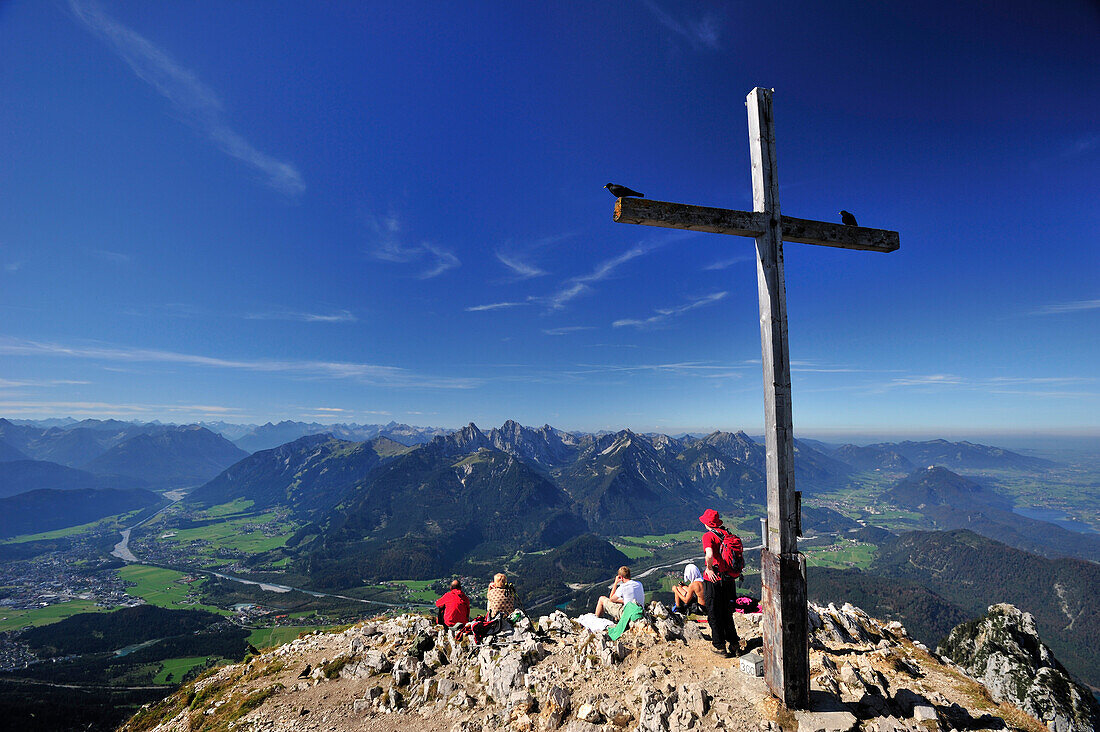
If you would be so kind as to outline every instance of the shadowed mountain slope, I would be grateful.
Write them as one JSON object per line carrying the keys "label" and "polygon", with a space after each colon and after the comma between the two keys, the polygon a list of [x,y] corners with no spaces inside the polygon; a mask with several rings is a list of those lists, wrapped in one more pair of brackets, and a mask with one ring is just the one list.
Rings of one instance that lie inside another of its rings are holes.
{"label": "shadowed mountain slope", "polygon": [[387,577],[431,578],[441,576],[462,559],[554,547],[586,530],[585,522],[573,511],[569,497],[541,474],[509,454],[485,447],[469,455],[453,455],[456,442],[447,438],[409,452],[382,466],[329,516],[322,535],[308,549],[310,575],[322,586],[352,586],[366,578]]}
{"label": "shadowed mountain slope", "polygon": [[593,530],[601,534],[637,534],[660,533],[681,528],[695,519],[712,496],[691,482],[645,438],[627,429],[618,433],[601,436],[583,450],[575,462],[555,474],[556,481],[568,492]]}
{"label": "shadowed mountain slope", "polygon": [[23,460],[27,460],[28,458],[25,454],[20,451],[6,442],[0,440],[0,462],[9,462]]}
{"label": "shadowed mountain slope", "polygon": [[253,508],[260,510],[276,506],[286,506],[301,514],[310,514],[328,509],[340,502],[346,494],[365,481],[369,473],[387,458],[407,452],[408,448],[384,437],[364,443],[339,440],[327,434],[304,437],[279,447],[258,452],[238,462],[189,495],[187,502],[208,506],[229,502],[241,498],[253,501]]}
{"label": "shadowed mountain slope", "polygon": [[106,475],[99,475],[45,461],[20,460],[4,463],[0,473],[0,497],[7,497],[34,490],[52,490],[61,491],[89,489],[94,490],[115,489],[126,490],[149,487],[145,481],[130,477]]}
{"label": "shadowed mountain slope", "polygon": [[852,444],[847,444],[841,446],[832,452],[832,456],[859,470],[874,470],[911,471],[914,467],[913,462],[890,446],[879,445],[859,446]]}
{"label": "shadowed mountain slope", "polygon": [[100,474],[116,474],[142,478],[159,487],[184,487],[202,484],[248,454],[219,435],[201,427],[191,426],[166,429],[157,433],[137,435],[117,445],[88,463],[85,469]]}
{"label": "shadowed mountain slope", "polygon": [[166,503],[159,495],[143,489],[120,490],[110,489],[99,490],[84,488],[71,490],[35,490],[0,499],[0,538],[50,531],[88,523],[106,517]]}

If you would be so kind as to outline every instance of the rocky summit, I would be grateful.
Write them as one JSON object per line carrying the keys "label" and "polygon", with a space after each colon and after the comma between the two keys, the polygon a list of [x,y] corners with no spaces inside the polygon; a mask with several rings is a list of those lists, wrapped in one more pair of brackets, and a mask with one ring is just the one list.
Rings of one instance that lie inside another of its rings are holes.
{"label": "rocky summit", "polygon": [[1033,616],[1009,604],[995,604],[984,617],[956,627],[937,650],[952,659],[987,686],[995,698],[1015,704],[1046,723],[1052,732],[1090,732],[1100,725],[1100,705],[1086,688],[1074,682],[1047,646],[1040,641]]}
{"label": "rocky summit", "polygon": [[881,623],[853,606],[811,606],[811,711],[785,711],[767,691],[763,679],[753,674],[752,651],[761,648],[759,615],[736,615],[737,628],[749,652],[739,660],[714,654],[704,624],[671,613],[657,601],[614,642],[604,633],[595,634],[560,611],[534,620],[518,615],[506,630],[476,642],[468,635],[459,637],[417,614],[373,619],[338,632],[311,634],[196,679],[162,702],[144,707],[121,728],[126,731],[196,732],[200,730],[284,731],[289,730],[446,730],[468,732],[503,729],[527,732],[543,730],[673,732],[692,730],[750,730],[756,732],[878,732],[993,729],[1047,730],[1038,719],[1010,703],[996,700],[986,687],[909,637],[899,622]]}

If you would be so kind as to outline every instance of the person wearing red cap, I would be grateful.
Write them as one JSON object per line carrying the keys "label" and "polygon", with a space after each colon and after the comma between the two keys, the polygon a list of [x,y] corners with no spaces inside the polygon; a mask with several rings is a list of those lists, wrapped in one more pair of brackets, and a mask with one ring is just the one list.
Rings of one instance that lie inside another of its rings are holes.
{"label": "person wearing red cap", "polygon": [[703,578],[705,609],[711,633],[711,641],[715,652],[730,657],[740,654],[740,642],[733,617],[733,604],[736,599],[736,580],[738,575],[733,566],[722,557],[722,545],[727,536],[734,536],[724,528],[719,512],[708,508],[699,518],[707,528],[702,537],[706,567]]}

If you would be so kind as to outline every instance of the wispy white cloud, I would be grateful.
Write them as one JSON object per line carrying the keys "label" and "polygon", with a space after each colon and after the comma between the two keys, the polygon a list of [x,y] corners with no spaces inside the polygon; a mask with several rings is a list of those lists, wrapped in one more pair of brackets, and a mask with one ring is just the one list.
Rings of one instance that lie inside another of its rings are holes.
{"label": "wispy white cloud", "polygon": [[595,326],[565,326],[555,328],[543,329],[543,334],[554,336],[561,336],[576,332],[595,329]]}
{"label": "wispy white cloud", "polygon": [[998,385],[1002,384],[1006,385],[1013,384],[1029,384],[1033,385],[1042,384],[1057,384],[1090,383],[1098,380],[1093,377],[995,377],[987,380],[992,384]]}
{"label": "wispy white cloud", "polygon": [[518,244],[511,242],[506,242],[495,250],[494,255],[509,271],[508,281],[515,282],[543,276],[549,273],[536,263],[543,251],[576,236],[578,232],[566,232],[545,236]]}
{"label": "wispy white cloud", "polygon": [[891,379],[888,385],[901,387],[914,386],[953,386],[965,384],[965,379],[960,376],[952,374],[929,374],[927,375],[918,375],[902,377],[898,377]]}
{"label": "wispy white cloud", "polygon": [[392,413],[385,410],[371,410],[329,407],[305,406],[295,406],[296,415],[299,419],[308,418],[326,420],[339,419],[349,421],[380,416],[387,417],[392,417]]}
{"label": "wispy white cloud", "polygon": [[671,308],[657,309],[655,315],[645,319],[622,319],[612,322],[613,327],[624,327],[629,326],[641,329],[656,327],[665,323],[671,319],[690,311],[724,299],[729,294],[725,290],[690,299],[688,303]]}
{"label": "wispy white cloud", "polygon": [[468,312],[475,312],[488,311],[511,308],[525,305],[528,303],[520,302],[499,302],[497,303],[493,303],[467,307],[464,309]]}
{"label": "wispy white cloud", "polygon": [[503,252],[498,250],[495,253],[496,258],[512,272],[516,279],[522,280],[546,275],[546,271],[529,262],[522,260],[519,255]]}
{"label": "wispy white cloud", "polygon": [[131,257],[123,253],[99,249],[90,249],[89,253],[100,259],[118,264],[125,264],[131,262]]}
{"label": "wispy white cloud", "polygon": [[118,403],[86,401],[36,401],[0,400],[0,410],[9,415],[52,415],[113,417],[118,416],[133,417],[157,415],[167,412],[204,416],[236,416],[241,410],[237,408],[219,405]]}
{"label": "wispy white cloud", "polygon": [[620,266],[655,249],[656,245],[639,244],[617,256],[600,262],[590,273],[569,279],[557,292],[545,297],[532,297],[531,300],[545,302],[551,309],[558,310],[563,309],[571,300],[592,289],[592,285],[607,278]]}
{"label": "wispy white cloud", "polygon": [[23,261],[14,261],[3,264],[3,268],[5,272],[13,273],[21,269],[23,265]]}
{"label": "wispy white cloud", "polygon": [[577,368],[564,373],[573,376],[584,376],[596,374],[617,375],[640,374],[690,376],[694,378],[719,379],[741,379],[744,373],[727,364],[718,364],[707,361],[685,361],[681,362],[634,364],[627,365],[617,364],[578,364]]}
{"label": "wispy white cloud", "polygon": [[403,264],[415,262],[426,262],[428,266],[417,275],[419,279],[431,279],[461,265],[460,259],[450,251],[431,243],[409,244],[404,240],[402,221],[394,214],[382,217],[368,217],[367,222],[372,231],[373,236],[367,250],[369,255],[378,260],[392,263]]}
{"label": "wispy white cloud", "polygon": [[0,355],[74,358],[103,361],[145,363],[163,363],[267,373],[277,373],[306,378],[347,379],[370,385],[410,388],[467,389],[477,387],[481,380],[455,377],[441,377],[416,373],[403,368],[355,362],[259,359],[230,359],[152,349],[91,345],[79,345],[75,346],[10,338],[0,338]]}
{"label": "wispy white cloud", "polygon": [[884,383],[869,386],[871,393],[882,393],[892,389],[903,389],[912,388],[924,391],[946,390],[975,392],[999,395],[1025,396],[1037,398],[1100,398],[1100,393],[1094,391],[1057,389],[1051,387],[1063,387],[1074,384],[1083,385],[1097,382],[1095,377],[991,377],[970,378],[954,374],[927,374],[896,377]]}
{"label": "wispy white cloud", "polygon": [[422,246],[425,251],[435,259],[434,264],[418,276],[422,279],[426,279],[433,278],[449,270],[460,266],[461,262],[453,253],[449,251],[428,243],[423,243]]}
{"label": "wispy white cloud", "polygon": [[[576,282],[572,282],[547,298],[544,299],[552,309],[562,309],[570,301],[590,289],[586,283]],[[539,298],[531,298],[536,300]]]}
{"label": "wispy white cloud", "polygon": [[1091,300],[1085,300],[1048,304],[1032,312],[1031,315],[1048,315],[1069,313],[1100,309],[1100,299],[1093,299]]}
{"label": "wispy white cloud", "polygon": [[122,310],[124,314],[138,317],[157,316],[180,318],[213,318],[217,319],[236,318],[247,320],[264,320],[311,323],[329,323],[358,322],[357,315],[346,309],[320,309],[316,311],[302,311],[276,307],[266,307],[248,312],[222,312],[189,303],[144,304],[141,308]]}
{"label": "wispy white cloud", "polygon": [[1063,399],[1100,399],[1100,393],[1085,391],[1047,390],[1007,389],[990,389],[988,393],[1003,395],[1024,396],[1042,399],[1042,398]]}
{"label": "wispy white cloud", "polygon": [[320,313],[289,311],[280,311],[249,313],[243,316],[246,320],[270,320],[315,323],[357,322],[358,318],[348,310],[340,310],[328,313]]}
{"label": "wispy white cloud", "polygon": [[57,380],[21,379],[12,380],[8,379],[0,378],[0,388],[4,389],[9,388],[32,387],[47,387],[71,385],[84,385],[92,383],[84,380]]}
{"label": "wispy white cloud", "polygon": [[712,271],[723,270],[740,263],[750,261],[752,257],[744,256],[739,256],[717,261],[703,267],[703,271]]}
{"label": "wispy white cloud", "polygon": [[265,184],[286,195],[295,196],[305,191],[305,183],[295,165],[260,151],[242,135],[230,127],[225,118],[224,106],[217,94],[165,51],[132,29],[109,17],[94,0],[70,0],[69,5],[75,17],[86,27],[100,38],[128,65],[135,75],[155,89],[193,126],[225,153],[258,173]]}
{"label": "wispy white cloud", "polygon": [[643,0],[644,4],[657,19],[663,25],[669,30],[686,39],[694,48],[701,49],[716,50],[720,48],[720,42],[721,24],[719,18],[713,15],[706,15],[696,20],[679,20],[664,10],[653,0]]}

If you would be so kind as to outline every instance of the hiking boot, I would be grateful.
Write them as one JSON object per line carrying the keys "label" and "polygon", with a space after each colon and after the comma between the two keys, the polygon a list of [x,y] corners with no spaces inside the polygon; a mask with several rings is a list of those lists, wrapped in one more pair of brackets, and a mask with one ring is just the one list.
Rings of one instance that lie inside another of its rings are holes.
{"label": "hiking boot", "polygon": [[724,646],[722,647],[716,646],[712,646],[712,651],[717,655],[725,657],[730,657]]}

